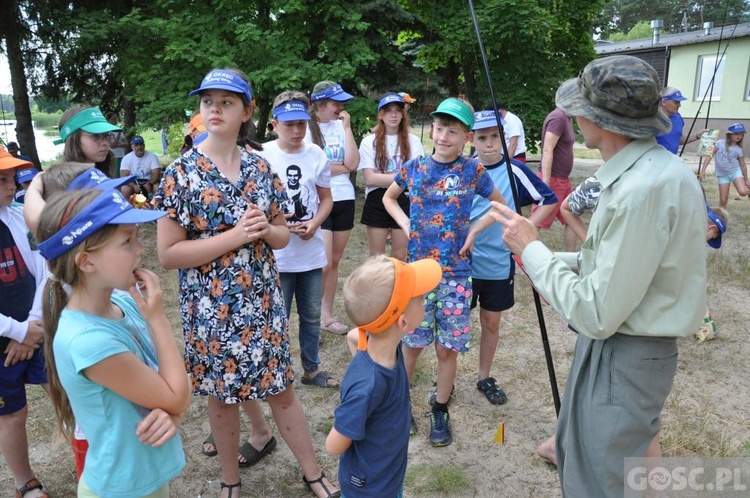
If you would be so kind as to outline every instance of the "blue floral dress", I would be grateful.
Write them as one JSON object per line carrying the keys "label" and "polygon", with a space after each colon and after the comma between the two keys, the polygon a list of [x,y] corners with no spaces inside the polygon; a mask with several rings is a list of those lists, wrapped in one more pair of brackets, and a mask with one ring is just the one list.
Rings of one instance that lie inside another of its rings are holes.
{"label": "blue floral dress", "polygon": [[[214,395],[229,404],[254,399],[262,399],[282,392],[293,380],[287,320],[278,271],[272,249],[263,239],[247,244],[199,267],[179,269],[179,303],[184,335],[186,368],[191,378],[193,393],[200,395]],[[287,198],[283,184],[264,159],[257,155],[242,151],[240,172],[237,184],[230,182],[199,149],[192,148],[167,168],[155,198],[157,207],[167,210],[169,217],[187,230],[187,240],[203,239],[215,236],[236,226],[252,201],[271,220],[280,215]]]}

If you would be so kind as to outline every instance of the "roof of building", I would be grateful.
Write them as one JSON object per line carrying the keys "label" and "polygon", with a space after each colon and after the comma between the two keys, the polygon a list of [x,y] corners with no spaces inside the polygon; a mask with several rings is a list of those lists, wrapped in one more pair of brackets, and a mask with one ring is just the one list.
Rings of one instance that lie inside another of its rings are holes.
{"label": "roof of building", "polygon": [[684,32],[673,34],[662,34],[658,44],[652,45],[652,37],[624,41],[620,42],[597,42],[595,49],[598,55],[605,55],[623,52],[635,52],[645,50],[652,50],[659,47],[670,47],[703,43],[715,41],[721,39],[725,40],[730,39],[742,38],[750,36],[750,22],[720,27],[713,27],[707,35],[703,29],[688,32]]}

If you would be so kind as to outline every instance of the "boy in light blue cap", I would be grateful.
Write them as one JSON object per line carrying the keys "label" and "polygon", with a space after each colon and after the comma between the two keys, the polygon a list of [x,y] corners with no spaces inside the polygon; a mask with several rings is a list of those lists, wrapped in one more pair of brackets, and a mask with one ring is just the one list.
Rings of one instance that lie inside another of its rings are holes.
{"label": "boy in light blue cap", "polygon": [[[465,144],[472,138],[471,128],[474,124],[473,110],[465,101],[450,97],[442,102],[434,113],[433,138],[436,152],[407,161],[395,174],[394,181],[384,195],[382,204],[408,236],[408,261],[428,258],[435,259],[442,265],[443,277],[437,287],[425,296],[425,317],[420,326],[406,335],[403,340],[405,364],[410,380],[419,354],[424,348],[434,342],[438,361],[437,390],[430,414],[431,421],[430,442],[435,447],[451,445],[452,437],[448,405],[455,378],[458,353],[468,352],[471,327],[469,307],[472,295],[471,265],[465,249],[469,239],[472,202],[475,195],[505,203],[504,197],[495,186],[479,160],[462,155]],[[410,213],[407,217],[396,199],[405,189],[409,189]],[[471,231],[484,229],[492,222],[487,218],[472,226]],[[410,432],[416,433],[416,424],[412,415]]]}
{"label": "boy in light blue cap", "polygon": [[[502,240],[502,225],[493,224],[476,236],[471,257],[471,272],[473,291],[471,302],[472,309],[479,305],[481,331],[477,387],[491,404],[500,405],[507,401],[506,393],[489,374],[499,340],[499,332],[502,312],[514,306],[514,266],[510,251]],[[486,110],[474,113],[472,145],[476,148],[479,161],[484,165],[495,186],[506,199],[509,207],[516,209],[502,146],[502,135],[499,129],[495,110]],[[528,217],[536,226],[553,212],[558,200],[555,194],[539,177],[519,160],[511,159],[511,166],[521,207],[534,204],[539,207]],[[491,209],[489,201],[477,194],[472,202],[471,221],[477,220]],[[503,117],[500,122],[505,125]]]}

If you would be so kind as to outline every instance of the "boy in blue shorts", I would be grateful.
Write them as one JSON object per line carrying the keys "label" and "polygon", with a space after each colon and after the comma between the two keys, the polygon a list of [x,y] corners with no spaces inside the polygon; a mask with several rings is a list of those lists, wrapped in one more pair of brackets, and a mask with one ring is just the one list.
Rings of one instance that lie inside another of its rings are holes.
{"label": "boy in blue shorts", "polygon": [[41,346],[43,338],[41,297],[47,274],[46,264],[33,242],[23,217],[23,205],[14,203],[16,169],[33,167],[30,162],[13,157],[10,153],[0,147],[0,449],[13,476],[17,496],[48,496],[42,493],[42,486],[31,469],[28,454],[28,445],[26,429],[27,409],[25,384],[41,384],[46,388],[47,378]]}
{"label": "boy in blue shorts", "polygon": [[424,315],[424,294],[435,288],[442,277],[441,268],[435,260],[427,259],[408,264],[396,259],[378,255],[370,258],[347,278],[343,290],[345,306],[350,319],[359,326],[358,349],[342,381],[340,405],[335,409],[335,421],[326,441],[326,450],[333,455],[341,454],[339,465],[339,480],[342,497],[366,497],[391,498],[403,496],[403,483],[407,462],[410,408],[409,385],[400,344],[404,334],[420,325]]}
{"label": "boy in blue shorts", "polygon": [[[477,234],[473,244],[471,268],[473,290],[471,310],[479,303],[481,332],[477,386],[491,404],[500,405],[506,403],[507,395],[489,374],[499,340],[501,313],[514,305],[514,266],[510,251],[502,240],[502,225],[493,224],[485,230]],[[513,197],[502,147],[501,137],[494,110],[475,112],[472,143],[477,151],[477,157],[484,166],[495,185],[508,202],[508,206],[515,209]],[[521,207],[535,204],[539,207],[528,217],[535,226],[553,212],[558,201],[551,189],[527,167],[520,161],[511,158],[511,163]],[[475,196],[472,204],[471,221],[476,221],[490,210],[490,202],[481,196]]]}
{"label": "boy in blue shorts", "polygon": [[[465,144],[469,140],[474,122],[473,110],[462,100],[450,98],[441,103],[433,114],[433,138],[435,149],[433,155],[422,156],[406,162],[395,175],[394,182],[384,194],[383,203],[389,213],[408,236],[408,258],[412,261],[425,258],[435,259],[442,266],[443,276],[437,288],[425,296],[425,318],[419,327],[404,336],[404,359],[410,380],[417,360],[422,350],[434,341],[438,362],[437,391],[430,415],[431,420],[430,443],[437,447],[452,444],[452,434],[447,406],[456,374],[458,353],[468,351],[470,338],[471,266],[466,254],[459,254],[467,239],[470,229],[471,204],[475,195],[505,203],[504,199],[479,161],[462,155]],[[398,204],[397,197],[407,188],[410,193],[410,216],[406,215]],[[473,232],[489,225],[492,221],[488,216],[471,227]],[[410,432],[416,432],[416,424],[412,416]]]}

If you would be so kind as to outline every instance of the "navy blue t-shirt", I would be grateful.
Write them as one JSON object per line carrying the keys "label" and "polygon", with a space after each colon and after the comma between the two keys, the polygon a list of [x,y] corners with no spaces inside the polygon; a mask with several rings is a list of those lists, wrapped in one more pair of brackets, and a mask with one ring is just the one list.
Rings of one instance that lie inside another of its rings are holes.
{"label": "navy blue t-shirt", "polygon": [[[26,321],[33,304],[36,287],[35,279],[29,270],[19,250],[10,230],[6,224],[0,221],[0,314],[10,317],[20,322]],[[0,355],[11,341],[5,337],[0,337]]]}
{"label": "navy blue t-shirt", "polygon": [[338,432],[352,440],[351,446],[341,455],[339,463],[339,482],[343,497],[366,497],[393,498],[397,496],[403,485],[407,462],[411,410],[408,380],[400,347],[396,349],[397,363],[395,369],[386,368],[374,362],[366,351],[358,351],[344,376],[341,387],[341,404],[336,408],[334,426]]}

